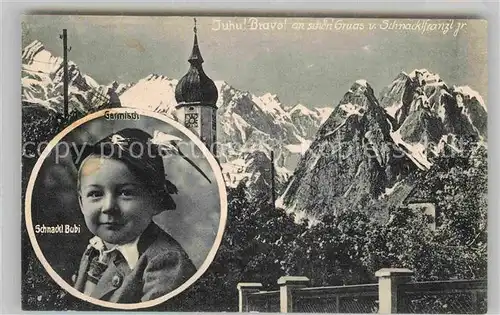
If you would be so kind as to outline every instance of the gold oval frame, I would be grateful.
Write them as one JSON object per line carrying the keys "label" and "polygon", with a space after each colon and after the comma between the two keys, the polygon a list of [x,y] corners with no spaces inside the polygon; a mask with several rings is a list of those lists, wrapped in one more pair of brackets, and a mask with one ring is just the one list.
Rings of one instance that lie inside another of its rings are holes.
{"label": "gold oval frame", "polygon": [[[130,108],[114,108],[99,111],[88,115],[74,122],[65,128],[51,140],[38,159],[32,171],[28,182],[25,200],[25,221],[30,241],[37,257],[53,280],[62,288],[72,295],[80,299],[96,305],[117,309],[129,310],[152,307],[165,302],[181,293],[197,281],[206,271],[212,262],[220,246],[225,228],[227,219],[227,196],[225,183],[218,163],[215,158],[197,136],[179,123],[161,114],[140,109]],[[208,161],[216,179],[219,192],[220,204],[220,217],[218,230],[214,243],[205,260],[195,274],[180,286],[174,290],[163,296],[149,301],[137,303],[113,303],[93,298],[77,290],[70,285],[55,272],[46,259],[36,239],[31,214],[31,206],[32,194],[35,182],[42,165],[57,143],[77,127],[85,123],[98,118],[103,117],[106,113],[137,113],[151,118],[155,118],[168,124],[177,129],[189,138],[202,152],[204,156]]]}

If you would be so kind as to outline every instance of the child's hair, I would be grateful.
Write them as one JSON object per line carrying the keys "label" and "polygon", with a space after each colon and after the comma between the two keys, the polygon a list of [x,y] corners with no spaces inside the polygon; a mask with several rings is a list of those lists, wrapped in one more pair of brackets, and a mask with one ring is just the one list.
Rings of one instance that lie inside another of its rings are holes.
{"label": "child's hair", "polygon": [[85,146],[79,160],[74,163],[78,169],[77,180],[77,186],[80,190],[80,183],[82,167],[86,160],[92,157],[102,157],[116,159],[126,164],[130,171],[136,175],[147,187],[156,193],[161,200],[161,205],[164,210],[172,210],[176,208],[176,204],[170,195],[178,192],[176,187],[166,178],[162,156],[157,145],[151,143],[151,135],[139,129],[132,129],[131,128],[121,130],[106,137],[92,146]]}

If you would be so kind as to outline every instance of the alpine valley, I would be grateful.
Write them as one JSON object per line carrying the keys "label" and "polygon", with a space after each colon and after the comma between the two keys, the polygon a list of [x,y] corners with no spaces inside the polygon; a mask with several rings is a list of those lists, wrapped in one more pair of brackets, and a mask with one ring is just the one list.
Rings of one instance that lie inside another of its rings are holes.
{"label": "alpine valley", "polygon": [[[301,104],[291,105],[282,104],[276,95],[269,93],[260,96],[232,87],[227,81],[215,81],[218,89],[218,126],[219,160],[228,187],[244,186],[247,196],[253,200],[270,200],[271,174],[271,152],[274,152],[277,199],[276,206],[295,213],[297,219],[307,217],[312,223],[325,213],[341,211],[355,207],[362,208],[372,205],[402,205],[418,189],[419,182],[414,175],[429,172],[440,157],[463,152],[473,143],[475,148],[487,146],[487,107],[481,96],[469,86],[455,86],[447,84],[439,75],[425,69],[419,69],[397,74],[377,98],[370,84],[364,80],[355,81],[337,103],[315,108]],[[83,114],[104,106],[118,106],[140,108],[155,111],[177,120],[174,93],[178,80],[159,74],[152,74],[134,83],[112,82],[104,86],[81,72],[75,63],[69,62],[69,111]],[[24,124],[30,124],[62,112],[62,58],[53,56],[38,40],[24,47],[22,55],[22,95]]]}

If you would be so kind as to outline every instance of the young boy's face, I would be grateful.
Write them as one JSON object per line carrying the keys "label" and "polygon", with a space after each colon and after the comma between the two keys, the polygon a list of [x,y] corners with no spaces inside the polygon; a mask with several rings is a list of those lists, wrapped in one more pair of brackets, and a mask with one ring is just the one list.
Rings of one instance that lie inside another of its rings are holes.
{"label": "young boy's face", "polygon": [[85,161],[80,172],[80,202],[81,210],[85,218],[86,224],[91,232],[110,244],[123,244],[133,241],[145,230],[150,223],[154,215],[160,212],[157,199],[144,185],[136,175],[132,173],[124,162],[109,158],[92,156]]}

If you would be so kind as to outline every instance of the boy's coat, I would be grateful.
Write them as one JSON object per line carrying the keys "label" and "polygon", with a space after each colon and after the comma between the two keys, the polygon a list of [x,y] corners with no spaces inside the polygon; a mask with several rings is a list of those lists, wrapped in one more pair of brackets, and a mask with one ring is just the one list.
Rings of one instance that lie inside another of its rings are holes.
{"label": "boy's coat", "polygon": [[[139,259],[134,269],[131,270],[123,256],[117,255],[116,259],[110,262],[108,267],[96,285],[91,297],[116,303],[136,303],[155,299],[165,295],[180,286],[196,273],[196,268],[180,244],[155,224],[151,223],[141,236],[138,243]],[[79,269],[74,286],[78,291],[83,292],[87,278],[86,275],[92,258],[100,253],[92,247],[88,247],[81,260]]]}

